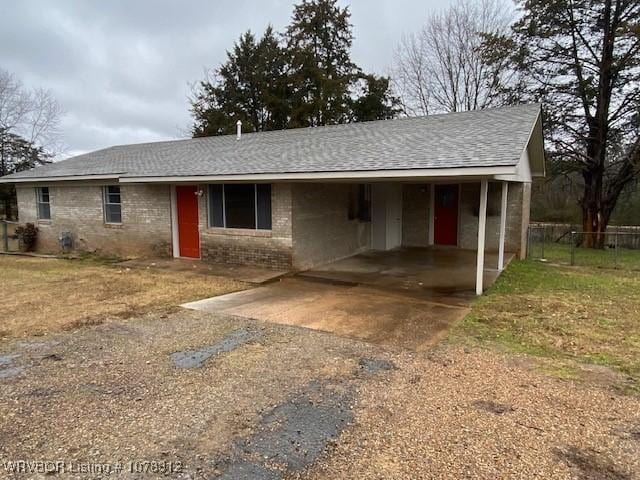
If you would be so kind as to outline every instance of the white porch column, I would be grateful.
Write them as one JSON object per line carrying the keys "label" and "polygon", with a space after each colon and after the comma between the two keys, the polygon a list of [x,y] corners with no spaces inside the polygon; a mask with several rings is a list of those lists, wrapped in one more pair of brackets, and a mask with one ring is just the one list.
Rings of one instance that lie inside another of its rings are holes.
{"label": "white porch column", "polygon": [[504,268],[504,259],[505,245],[507,209],[508,199],[508,182],[504,181],[502,184],[501,212],[500,223],[500,230],[498,260],[498,271],[502,271]]}
{"label": "white porch column", "polygon": [[487,212],[488,180],[482,180],[481,183],[480,196],[479,217],[478,230],[477,253],[476,291],[477,296],[483,294],[483,274],[484,268],[485,246],[486,218]]}

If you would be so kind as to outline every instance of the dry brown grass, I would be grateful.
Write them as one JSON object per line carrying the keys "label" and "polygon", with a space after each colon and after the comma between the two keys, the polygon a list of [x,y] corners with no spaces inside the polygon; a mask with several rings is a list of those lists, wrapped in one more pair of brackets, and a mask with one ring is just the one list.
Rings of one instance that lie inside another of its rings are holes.
{"label": "dry brown grass", "polygon": [[18,337],[30,335],[40,335],[50,332],[98,324],[110,318],[125,318],[151,312],[165,312],[184,302],[217,295],[245,288],[246,284],[224,278],[187,272],[130,269],[112,265],[105,265],[90,259],[78,260],[49,259],[9,256],[0,256],[0,270],[2,294],[0,298],[0,337]]}

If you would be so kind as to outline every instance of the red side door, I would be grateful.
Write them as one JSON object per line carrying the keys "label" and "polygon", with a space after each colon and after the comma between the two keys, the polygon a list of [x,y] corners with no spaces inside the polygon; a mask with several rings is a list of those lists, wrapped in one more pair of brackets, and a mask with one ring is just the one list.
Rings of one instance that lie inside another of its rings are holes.
{"label": "red side door", "polygon": [[200,258],[200,244],[198,226],[198,199],[196,186],[176,186],[177,219],[178,223],[179,251],[181,257]]}
{"label": "red side door", "polygon": [[458,185],[435,185],[434,200],[435,205],[434,212],[434,243],[438,245],[457,245],[458,233]]}

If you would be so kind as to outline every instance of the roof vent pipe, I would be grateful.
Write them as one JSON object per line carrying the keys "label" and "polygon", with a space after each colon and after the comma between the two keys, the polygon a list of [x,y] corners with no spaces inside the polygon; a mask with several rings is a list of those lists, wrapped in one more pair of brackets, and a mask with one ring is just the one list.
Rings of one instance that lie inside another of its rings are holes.
{"label": "roof vent pipe", "polygon": [[241,139],[242,131],[242,124],[241,120],[238,120],[236,124],[237,128],[237,132],[236,134],[237,140],[239,140]]}

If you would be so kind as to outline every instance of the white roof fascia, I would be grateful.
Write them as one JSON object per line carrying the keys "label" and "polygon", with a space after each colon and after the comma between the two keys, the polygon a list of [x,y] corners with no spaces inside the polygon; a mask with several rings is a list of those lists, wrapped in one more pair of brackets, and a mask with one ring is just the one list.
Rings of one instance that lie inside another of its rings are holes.
{"label": "white roof fascia", "polygon": [[365,171],[325,172],[295,173],[216,175],[186,176],[158,176],[154,177],[134,176],[123,176],[119,178],[120,183],[187,183],[210,182],[250,182],[279,181],[362,180],[380,180],[401,179],[405,180],[418,179],[434,179],[446,177],[494,177],[498,175],[515,175],[516,167],[508,166],[506,167],[442,168],[436,169],[387,170]]}
{"label": "white roof fascia", "polygon": [[106,175],[88,175],[66,176],[34,177],[4,178],[0,176],[0,183],[40,183],[44,182],[49,183],[53,182],[70,181],[104,180],[116,180],[121,176],[118,174],[110,174]]}

